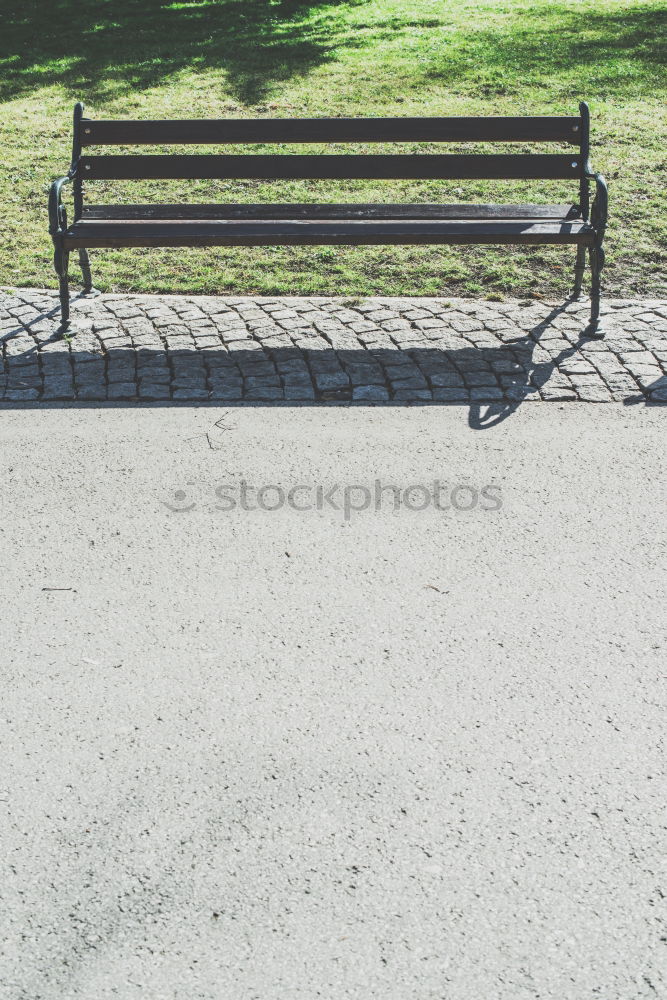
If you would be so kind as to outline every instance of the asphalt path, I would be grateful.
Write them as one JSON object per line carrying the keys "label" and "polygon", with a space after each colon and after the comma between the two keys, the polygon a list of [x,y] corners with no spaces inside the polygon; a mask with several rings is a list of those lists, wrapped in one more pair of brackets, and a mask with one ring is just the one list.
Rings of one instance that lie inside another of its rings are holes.
{"label": "asphalt path", "polygon": [[466,407],[38,408],[0,413],[2,696],[0,921],[4,924],[0,995],[8,1000],[219,1000],[339,1000],[482,1000],[628,1000],[665,996],[665,777],[665,425],[664,408],[536,403],[485,431],[469,427]]}

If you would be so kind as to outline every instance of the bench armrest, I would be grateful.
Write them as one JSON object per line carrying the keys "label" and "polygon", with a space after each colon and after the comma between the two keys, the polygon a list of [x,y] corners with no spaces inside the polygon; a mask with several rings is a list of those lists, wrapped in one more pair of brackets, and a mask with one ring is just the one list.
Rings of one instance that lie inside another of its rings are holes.
{"label": "bench armrest", "polygon": [[598,241],[601,242],[603,238],[607,223],[608,213],[608,191],[606,181],[602,174],[591,171],[587,164],[585,172],[586,179],[595,181],[596,187],[596,191],[591,210],[591,225],[595,228]]}
{"label": "bench armrest", "polygon": [[69,182],[75,180],[74,189],[74,208],[75,220],[82,214],[82,202],[81,183],[80,179],[76,180],[78,165],[81,151],[80,128],[85,105],[79,102],[74,106],[73,121],[73,139],[71,164],[67,174],[58,178],[52,182],[49,197],[49,233],[53,238],[67,229],[67,213],[61,201],[61,194],[63,186]]}
{"label": "bench armrest", "polygon": [[67,183],[71,181],[73,176],[71,172],[66,175],[60,177],[53,181],[50,188],[49,197],[49,232],[52,237],[63,231],[67,228],[67,214],[61,200],[61,194],[63,186]]}

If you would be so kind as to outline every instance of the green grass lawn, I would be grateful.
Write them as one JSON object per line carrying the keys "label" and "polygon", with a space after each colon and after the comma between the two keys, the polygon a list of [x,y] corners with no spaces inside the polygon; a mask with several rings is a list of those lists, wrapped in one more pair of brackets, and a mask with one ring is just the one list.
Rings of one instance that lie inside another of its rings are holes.
{"label": "green grass lawn", "polygon": [[[83,100],[90,116],[134,118],[572,114],[582,98],[592,106],[592,165],[606,174],[611,192],[605,291],[622,296],[667,294],[667,123],[666,104],[667,0],[550,0],[533,4],[511,0],[358,0],[349,3],[326,0],[23,0],[1,0],[0,81],[2,119],[4,238],[0,247],[0,284],[54,286],[46,207],[48,183],[68,167],[73,102]],[[101,290],[223,293],[458,294],[563,296],[571,285],[574,249],[485,247],[315,247],[91,251],[94,282]],[[570,182],[207,182],[90,182],[88,201],[456,201],[543,202],[577,200]],[[372,152],[402,150],[388,145],[344,148]]]}

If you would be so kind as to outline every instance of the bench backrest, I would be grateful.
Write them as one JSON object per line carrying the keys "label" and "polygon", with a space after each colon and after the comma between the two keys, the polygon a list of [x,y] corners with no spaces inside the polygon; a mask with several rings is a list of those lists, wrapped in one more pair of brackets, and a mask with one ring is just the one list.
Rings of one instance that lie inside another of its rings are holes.
{"label": "bench backrest", "polygon": [[240,155],[80,155],[78,166],[81,178],[127,179],[132,178],[503,178],[554,178],[579,177],[588,153],[588,109],[582,103],[579,116],[328,119],[260,119],[169,121],[129,121],[95,120],[83,117],[83,105],[75,116],[75,141],[81,150],[87,146],[281,143],[494,142],[552,142],[576,146],[579,150],[561,154],[434,154]]}
{"label": "bench backrest", "polygon": [[[578,116],[395,118],[346,119],[254,119],[159,121],[94,120],[83,117],[83,104],[76,104],[74,119],[73,166],[78,189],[82,180],[175,178],[204,179],[532,179],[577,178],[584,200],[584,175],[588,158],[589,128],[588,106],[582,101]],[[91,146],[140,145],[315,143],[405,143],[550,142],[578,148],[569,152],[508,154],[504,153],[313,154],[171,155],[89,155],[84,151]]]}

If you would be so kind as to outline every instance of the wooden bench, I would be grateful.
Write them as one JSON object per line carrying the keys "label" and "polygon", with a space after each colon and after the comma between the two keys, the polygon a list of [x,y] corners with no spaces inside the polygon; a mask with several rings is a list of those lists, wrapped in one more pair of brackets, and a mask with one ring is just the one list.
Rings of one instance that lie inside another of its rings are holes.
{"label": "wooden bench", "polygon": [[[171,246],[447,244],[574,244],[577,248],[573,297],[580,296],[587,248],[591,266],[591,312],[587,335],[600,337],[600,277],[604,262],[603,241],[607,217],[607,189],[603,176],[593,173],[589,164],[589,108],[582,101],[577,117],[476,117],[380,119],[293,119],[157,121],[94,120],[84,117],[82,104],[75,105],[72,161],[68,174],[53,182],[49,196],[50,231],[55,248],[54,263],[60,286],[62,330],[69,325],[68,259],[71,250],[78,250],[86,292],[92,288],[87,248]],[[270,204],[83,205],[87,181],[156,178],[220,179],[564,179],[575,184],[576,199],[565,204],[491,205],[459,204]],[[558,143],[568,149],[555,153],[412,153],[406,154],[88,155],[88,146],[165,144],[318,143],[473,143],[477,142]],[[60,194],[67,181],[73,182],[74,219],[70,226]],[[597,192],[591,208],[589,182],[594,180]]]}

